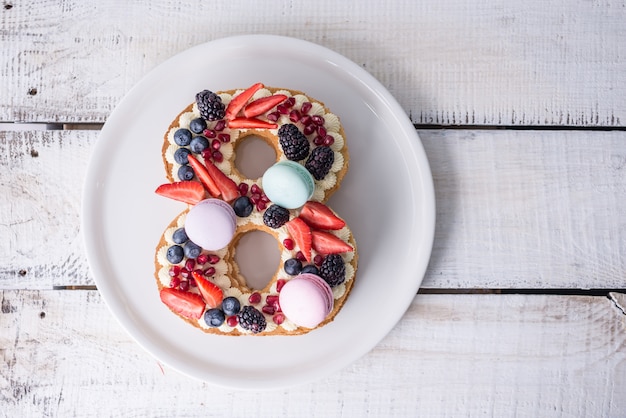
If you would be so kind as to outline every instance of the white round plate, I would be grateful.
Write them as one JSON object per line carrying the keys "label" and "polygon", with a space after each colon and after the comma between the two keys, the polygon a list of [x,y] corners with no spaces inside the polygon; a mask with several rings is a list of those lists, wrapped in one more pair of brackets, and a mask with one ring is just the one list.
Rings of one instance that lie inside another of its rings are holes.
{"label": "white round plate", "polygon": [[[114,315],[136,341],[161,362],[187,375],[224,387],[258,389],[278,388],[319,379],[348,365],[375,347],[403,316],[418,290],[428,263],[433,241],[435,218],[435,200],[430,168],[418,135],[404,111],[384,87],[357,64],[326,48],[298,39],[267,35],[249,35],[220,39],[186,50],[158,66],[136,85],[114,110],[103,128],[87,173],[83,199],[83,226],[88,258],[100,293]],[[161,156],[163,134],[175,116],[193,100],[197,91],[207,89],[215,91],[246,87],[256,82],[303,91],[323,102],[341,119],[345,129],[350,155],[350,168],[341,186],[328,203],[345,219],[355,235],[359,251],[359,264],[354,288],[344,307],[331,324],[303,336],[287,337],[235,337],[208,335],[175,317],[160,301],[154,277],[154,251],[161,234],[170,221],[184,208],[184,204],[158,196],[153,192],[159,184],[166,182]]]}

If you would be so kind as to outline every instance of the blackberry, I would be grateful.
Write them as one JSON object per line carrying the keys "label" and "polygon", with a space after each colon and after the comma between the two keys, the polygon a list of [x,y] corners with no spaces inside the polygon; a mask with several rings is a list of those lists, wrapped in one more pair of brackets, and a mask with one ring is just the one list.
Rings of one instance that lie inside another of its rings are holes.
{"label": "blackberry", "polygon": [[204,90],[196,94],[196,101],[201,117],[207,120],[212,121],[223,119],[225,115],[225,106],[222,102],[221,98],[216,94],[208,90]]}
{"label": "blackberry", "polygon": [[305,135],[293,124],[286,124],[281,126],[278,132],[279,142],[284,153],[287,159],[294,161],[299,161],[307,157],[310,149],[310,145]]}
{"label": "blackberry", "polygon": [[263,314],[258,310],[252,306],[246,304],[237,316],[239,323],[243,329],[256,333],[262,332],[266,327],[267,323],[265,318]]}
{"label": "blackberry", "polygon": [[316,180],[322,180],[328,173],[334,162],[334,152],[327,146],[319,146],[313,150],[305,164],[307,169],[313,176]]}
{"label": "blackberry", "polygon": [[324,260],[321,265],[319,269],[319,275],[332,287],[339,285],[344,282],[345,278],[345,264],[343,258],[338,254],[329,254]]}
{"label": "blackberry", "polygon": [[271,228],[275,229],[280,227],[286,223],[289,219],[289,210],[275,204],[272,204],[265,212],[263,216],[263,220],[264,224]]}

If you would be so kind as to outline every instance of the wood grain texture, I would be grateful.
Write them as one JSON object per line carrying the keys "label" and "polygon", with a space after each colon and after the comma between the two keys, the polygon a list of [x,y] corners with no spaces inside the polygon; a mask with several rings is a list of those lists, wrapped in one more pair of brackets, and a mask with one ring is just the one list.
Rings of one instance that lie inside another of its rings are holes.
{"label": "wood grain texture", "polygon": [[198,0],[121,2],[69,2],[62,0],[41,0],[33,2],[10,2],[13,7],[0,9],[0,121],[79,122],[102,122],[130,88],[159,63],[192,46],[230,35],[265,33],[297,37],[329,47],[363,66],[390,90],[416,124],[489,125],[626,126],[626,24],[625,1],[503,1],[464,2],[457,0],[393,0],[382,3],[376,0],[296,2],[285,0],[268,3],[239,0],[204,2]]}
{"label": "wood grain texture", "polygon": [[263,392],[243,392],[218,388],[186,377],[160,364],[137,345],[113,319],[96,291],[3,291],[0,321],[0,390],[1,416],[238,416],[315,416],[334,417],[479,416],[623,417],[626,413],[626,400],[622,395],[626,377],[626,316],[605,297],[490,295],[418,295],[403,319],[373,351],[341,371],[320,381],[282,390]]}
{"label": "wood grain texture", "polygon": [[[459,130],[424,130],[419,132],[431,165],[437,200],[437,221],[433,255],[423,283],[424,288],[616,288],[623,289],[626,272],[626,165],[626,132]],[[0,289],[48,288],[70,285],[90,285],[94,283],[87,264],[80,232],[80,209],[82,185],[91,151],[98,137],[98,131],[35,131],[29,132],[0,132],[0,189],[7,198],[0,200],[0,231],[4,239],[0,241]]]}

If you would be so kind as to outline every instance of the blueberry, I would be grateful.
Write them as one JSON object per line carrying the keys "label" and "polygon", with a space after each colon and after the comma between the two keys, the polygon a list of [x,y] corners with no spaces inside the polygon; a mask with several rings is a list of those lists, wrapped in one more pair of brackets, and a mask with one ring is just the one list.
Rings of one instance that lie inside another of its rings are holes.
{"label": "blueberry", "polygon": [[207,127],[207,125],[204,119],[200,118],[195,118],[197,119],[193,119],[190,123],[189,128],[193,133],[199,134],[203,132]]}
{"label": "blueberry", "polygon": [[302,265],[301,261],[295,258],[291,258],[291,259],[286,260],[284,264],[284,269],[287,274],[292,275],[298,275],[302,270]]}
{"label": "blueberry", "polygon": [[200,153],[204,150],[209,147],[209,143],[208,139],[203,136],[195,136],[191,141],[189,145],[192,152],[198,154]]}
{"label": "blueberry", "polygon": [[177,144],[181,146],[185,146],[189,145],[192,139],[192,134],[188,129],[182,128],[176,131],[174,135],[174,140]]}
{"label": "blueberry", "polygon": [[231,316],[239,313],[241,306],[239,300],[235,297],[230,296],[223,299],[222,304],[222,309],[225,315]]}
{"label": "blueberry", "polygon": [[176,230],[175,230],[172,236],[172,240],[177,244],[183,244],[188,241],[188,237],[184,228],[180,228]]}
{"label": "blueberry", "polygon": [[182,181],[188,181],[193,179],[195,174],[193,168],[188,165],[181,165],[179,169],[177,174],[179,179]]}
{"label": "blueberry", "polygon": [[250,199],[246,196],[241,196],[234,201],[233,208],[237,216],[242,217],[248,217],[252,213],[253,209],[253,205]]}
{"label": "blueberry", "polygon": [[207,324],[212,327],[219,327],[224,323],[225,319],[225,313],[221,310],[216,308],[212,308],[207,310],[204,314],[204,319]]}
{"label": "blueberry", "polygon": [[182,165],[187,164],[189,163],[188,159],[188,155],[191,153],[189,149],[184,147],[182,148],[178,148],[174,154],[174,158],[177,163]]}
{"label": "blueberry", "polygon": [[174,245],[168,248],[166,257],[169,262],[173,264],[177,264],[181,262],[183,259],[184,255],[184,251],[182,247],[178,245]]}
{"label": "blueberry", "polygon": [[319,275],[319,271],[317,267],[316,266],[311,264],[311,265],[304,266],[302,270],[301,269],[301,273],[308,273],[312,274]]}
{"label": "blueberry", "polygon": [[193,259],[197,258],[200,254],[202,250],[202,248],[196,244],[190,241],[189,241],[185,244],[184,249],[184,254],[187,258],[192,259]]}

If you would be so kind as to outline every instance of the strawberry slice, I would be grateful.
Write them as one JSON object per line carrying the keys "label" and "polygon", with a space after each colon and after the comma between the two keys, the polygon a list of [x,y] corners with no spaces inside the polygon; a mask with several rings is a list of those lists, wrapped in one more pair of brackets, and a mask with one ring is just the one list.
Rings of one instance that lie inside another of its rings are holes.
{"label": "strawberry slice", "polygon": [[278,124],[265,121],[255,118],[236,118],[228,121],[228,127],[232,129],[276,129]]}
{"label": "strawberry slice", "polygon": [[285,224],[287,228],[290,235],[300,250],[304,255],[307,261],[311,261],[312,233],[310,227],[300,218],[296,217],[290,221]]}
{"label": "strawberry slice", "polygon": [[173,311],[187,318],[194,319],[198,319],[203,315],[205,308],[205,303],[200,295],[193,293],[173,288],[163,288],[160,292],[160,300]]}
{"label": "strawberry slice", "polygon": [[222,196],[225,201],[230,202],[239,197],[239,191],[236,183],[225,174],[216,166],[212,162],[207,160],[206,163],[206,170],[217,186]]}
{"label": "strawberry slice", "polygon": [[236,118],[239,112],[256,92],[265,86],[261,83],[256,83],[251,86],[235,97],[230,101],[225,111],[225,119],[230,120]]}
{"label": "strawberry slice", "polygon": [[192,155],[190,153],[188,156],[189,165],[190,164],[194,171],[196,176],[207,189],[211,196],[217,197],[221,194],[220,190],[218,186],[214,180],[210,175],[205,165],[204,165]]}
{"label": "strawberry slice", "polygon": [[206,303],[210,308],[216,308],[220,306],[222,302],[223,298],[223,293],[220,287],[204,278],[201,273],[196,271],[192,271],[192,277],[194,278],[202,297]]}
{"label": "strawberry slice", "polygon": [[339,230],[345,226],[345,222],[334,214],[332,210],[322,203],[308,200],[302,208],[299,217],[303,219],[309,226],[315,229],[334,230]]}
{"label": "strawberry slice", "polygon": [[312,247],[319,253],[324,255],[341,253],[353,251],[353,249],[350,245],[331,233],[322,231],[311,231],[312,239]]}
{"label": "strawberry slice", "polygon": [[201,184],[195,181],[178,181],[180,182],[166,183],[159,186],[154,192],[162,196],[194,205],[204,199],[205,195],[205,191]]}
{"label": "strawberry slice", "polygon": [[265,97],[257,99],[248,104],[244,108],[243,113],[246,118],[251,118],[262,114],[268,111],[273,108],[287,99],[287,96],[282,94],[277,94]]}

